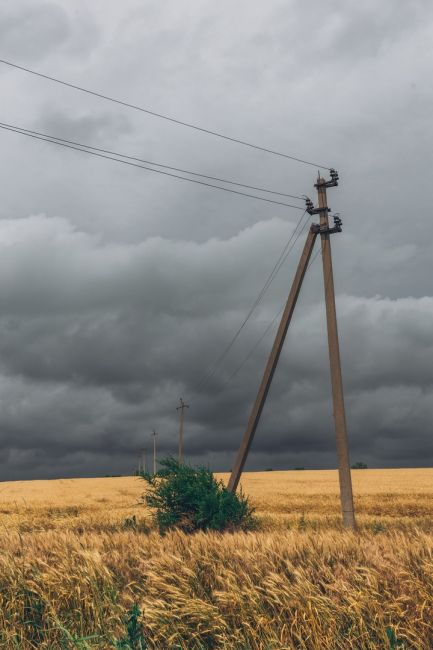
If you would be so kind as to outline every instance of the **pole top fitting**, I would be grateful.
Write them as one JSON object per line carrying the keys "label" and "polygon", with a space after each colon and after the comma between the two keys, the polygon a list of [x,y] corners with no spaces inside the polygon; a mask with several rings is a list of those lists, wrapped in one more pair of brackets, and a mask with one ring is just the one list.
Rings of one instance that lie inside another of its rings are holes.
{"label": "pole top fitting", "polygon": [[185,404],[182,398],[180,398],[180,406],[177,407],[176,410],[183,410],[185,408],[189,408],[189,405]]}
{"label": "pole top fitting", "polygon": [[307,212],[311,215],[313,214],[314,206],[313,202],[312,201],[309,197],[305,197],[306,211]]}
{"label": "pole top fitting", "polygon": [[306,207],[306,212],[311,215],[319,214],[325,212],[330,212],[330,208],[326,206],[320,207],[316,207],[315,209],[313,202],[308,197],[305,199]]}
{"label": "pole top fitting", "polygon": [[329,171],[331,179],[327,181],[325,179],[319,178],[316,184],[315,185],[316,189],[323,187],[327,188],[332,187],[338,186],[339,176],[338,171],[331,167]]}
{"label": "pole top fitting", "polygon": [[337,233],[342,232],[342,220],[337,212],[333,217],[334,223],[334,227],[332,228],[313,223],[311,226],[311,232],[322,235],[328,235]]}

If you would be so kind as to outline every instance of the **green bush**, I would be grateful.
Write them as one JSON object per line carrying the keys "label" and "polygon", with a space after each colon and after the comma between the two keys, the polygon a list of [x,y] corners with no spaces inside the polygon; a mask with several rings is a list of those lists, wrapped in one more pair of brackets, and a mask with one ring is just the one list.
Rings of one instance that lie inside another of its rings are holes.
{"label": "green bush", "polygon": [[159,529],[162,534],[171,528],[178,528],[186,532],[192,532],[200,530],[219,530],[252,529],[255,524],[253,509],[250,505],[248,500],[241,492],[234,494],[225,487],[222,481],[218,481],[210,470],[203,467],[194,468],[180,463],[171,457],[160,462],[161,468],[156,475],[141,474],[149,485],[148,491],[144,496],[145,503],[155,511],[155,516]]}
{"label": "green bush", "polygon": [[141,612],[136,603],[132,608],[129,612],[125,621],[126,631],[126,635],[118,641],[115,641],[115,647],[119,650],[145,650],[147,646],[144,636],[142,624],[140,623],[139,618],[141,616]]}

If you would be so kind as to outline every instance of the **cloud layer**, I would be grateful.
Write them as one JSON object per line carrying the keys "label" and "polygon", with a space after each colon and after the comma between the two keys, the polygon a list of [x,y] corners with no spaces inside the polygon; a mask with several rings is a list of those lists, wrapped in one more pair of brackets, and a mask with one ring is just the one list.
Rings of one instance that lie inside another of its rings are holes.
{"label": "cloud layer", "polygon": [[[276,288],[223,365],[209,378],[202,374],[220,353],[255,297],[258,280],[266,275],[270,262],[259,255],[263,247],[276,250],[294,226],[277,219],[247,228],[232,238],[196,243],[153,238],[134,244],[113,244],[79,231],[66,220],[42,215],[1,222],[0,227],[0,354],[2,372],[0,426],[6,476],[28,470],[32,475],[101,471],[128,471],[153,426],[159,429],[161,452],[175,453],[177,424],[176,402],[180,393],[191,399],[185,443],[189,457],[227,467],[236,449],[275,328],[232,380],[226,382],[280,308],[280,288]],[[373,464],[419,463],[433,450],[428,435],[433,407],[433,297],[393,299],[342,294],[337,299],[352,451]],[[334,452],[324,305],[315,299],[321,284],[320,256],[309,272],[305,288],[257,436],[250,466],[333,465]],[[250,280],[254,260],[256,279]],[[286,269],[289,276],[296,259]]]}
{"label": "cloud layer", "polygon": [[[74,3],[58,1],[11,4],[0,11],[2,57],[168,115],[340,169],[341,185],[329,192],[330,206],[343,215],[344,232],[332,240],[351,457],[373,466],[432,464],[433,348],[429,187],[432,164],[431,2],[419,0],[395,11],[394,2],[351,2],[236,2],[182,2]],[[216,372],[211,368],[243,320],[303,212],[222,193],[1,132],[0,283],[0,469],[3,479],[129,473],[157,427],[160,455],[177,452],[177,405],[180,394],[189,402],[184,449],[189,460],[228,470],[233,461],[275,331],[275,324],[244,364],[244,360],[284,303],[304,237],[300,238],[261,304]],[[1,66],[2,120],[140,157],[300,195],[314,195],[315,169],[205,136]],[[309,271],[247,467],[332,467],[336,465],[320,255]]]}

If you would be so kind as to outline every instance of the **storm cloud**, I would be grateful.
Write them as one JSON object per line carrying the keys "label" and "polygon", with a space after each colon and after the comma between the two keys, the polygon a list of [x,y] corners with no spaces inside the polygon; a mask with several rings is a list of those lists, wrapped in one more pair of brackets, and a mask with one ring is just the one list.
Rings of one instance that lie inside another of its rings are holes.
{"label": "storm cloud", "polygon": [[[70,3],[59,1],[4,6],[0,57],[177,118],[339,169],[341,185],[329,191],[329,204],[343,216],[344,230],[332,240],[351,457],[374,466],[426,466],[433,462],[433,298],[431,276],[430,202],[433,83],[431,79],[433,8],[428,0],[409,3],[396,12],[394,3],[316,2],[219,2],[128,2]],[[178,397],[188,402],[184,452],[188,459],[224,471],[231,467],[276,329],[276,322],[244,363],[245,359],[284,304],[302,245],[302,235],[255,313],[215,373],[212,368],[248,312],[303,212],[223,193],[1,131],[0,167],[3,185],[0,212],[0,466],[2,479],[131,473],[141,448],[151,445],[151,430],[157,428],[160,455],[176,453]],[[0,65],[3,96],[2,121],[175,166],[313,198],[317,169],[197,133]],[[309,271],[248,462],[248,468],[336,467],[321,260],[318,256]]]}

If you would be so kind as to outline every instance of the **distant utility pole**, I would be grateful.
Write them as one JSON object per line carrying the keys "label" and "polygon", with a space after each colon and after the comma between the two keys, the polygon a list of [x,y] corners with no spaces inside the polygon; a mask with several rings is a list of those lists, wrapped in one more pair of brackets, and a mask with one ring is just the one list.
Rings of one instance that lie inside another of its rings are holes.
{"label": "distant utility pole", "polygon": [[338,174],[334,169],[330,169],[331,178],[327,181],[319,176],[315,186],[318,193],[318,207],[315,208],[311,200],[306,198],[306,211],[311,215],[319,215],[320,223],[311,225],[275,339],[238,453],[227,487],[232,491],[236,491],[272,381],[305,275],[317,235],[321,236],[326,310],[331,377],[339,472],[340,494],[343,522],[346,527],[355,529],[355,520],[349,458],[338,335],[330,241],[330,235],[341,232],[342,222],[338,215],[334,215],[334,228],[329,228],[327,197],[326,188],[338,186]]}
{"label": "distant utility pole", "polygon": [[189,407],[189,405],[185,404],[182,398],[180,398],[180,406],[178,406],[176,410],[180,411],[180,416],[179,439],[179,450],[178,457],[179,463],[183,463],[183,440],[184,418],[184,409]]}
{"label": "distant utility pole", "polygon": [[145,447],[143,450],[142,448],[141,463],[141,472],[147,473],[147,451]]}
{"label": "distant utility pole", "polygon": [[156,472],[156,439],[157,433],[154,429],[153,432],[153,473],[155,476]]}

